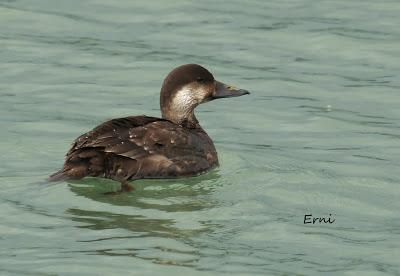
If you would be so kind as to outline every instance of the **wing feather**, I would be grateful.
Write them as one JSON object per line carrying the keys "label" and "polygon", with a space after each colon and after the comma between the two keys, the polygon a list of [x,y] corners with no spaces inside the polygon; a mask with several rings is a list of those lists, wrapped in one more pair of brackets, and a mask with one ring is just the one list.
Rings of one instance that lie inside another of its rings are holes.
{"label": "wing feather", "polygon": [[111,153],[133,159],[141,158],[149,154],[148,149],[143,144],[142,138],[143,138],[146,131],[146,125],[157,121],[165,121],[165,120],[158,118],[143,116],[136,116],[134,117],[128,117],[110,120],[98,126],[92,130],[82,135],[75,140],[70,150],[67,154],[67,158],[73,156],[75,152],[85,149],[95,148],[96,149],[107,153]]}

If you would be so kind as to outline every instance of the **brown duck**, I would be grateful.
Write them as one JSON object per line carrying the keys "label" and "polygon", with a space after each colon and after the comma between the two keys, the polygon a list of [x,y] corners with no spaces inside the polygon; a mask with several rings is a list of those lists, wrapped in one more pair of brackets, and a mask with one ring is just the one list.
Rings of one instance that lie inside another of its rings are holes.
{"label": "brown duck", "polygon": [[66,159],[62,169],[49,177],[49,181],[58,181],[72,179],[79,179],[88,176],[109,178],[121,182],[121,191],[130,191],[132,188],[127,181],[146,178],[169,178],[195,176],[208,171],[218,166],[218,157],[213,142],[200,125],[194,114],[195,106],[215,99],[240,96],[250,93],[246,90],[238,89],[215,80],[212,74],[200,65],[194,64],[186,64],[178,67],[171,71],[165,79],[160,94],[160,103],[162,118],[143,116],[136,116],[114,119],[103,123],[77,138],[66,155]]}

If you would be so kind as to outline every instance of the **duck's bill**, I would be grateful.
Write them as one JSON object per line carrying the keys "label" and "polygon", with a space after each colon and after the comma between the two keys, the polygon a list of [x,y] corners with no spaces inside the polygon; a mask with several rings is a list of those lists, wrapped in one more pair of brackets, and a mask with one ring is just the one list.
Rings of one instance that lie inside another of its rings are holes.
{"label": "duck's bill", "polygon": [[214,93],[213,94],[213,98],[216,99],[221,98],[236,97],[248,94],[250,94],[247,90],[241,89],[239,89],[233,86],[228,85],[218,81],[214,81],[216,82],[216,89]]}

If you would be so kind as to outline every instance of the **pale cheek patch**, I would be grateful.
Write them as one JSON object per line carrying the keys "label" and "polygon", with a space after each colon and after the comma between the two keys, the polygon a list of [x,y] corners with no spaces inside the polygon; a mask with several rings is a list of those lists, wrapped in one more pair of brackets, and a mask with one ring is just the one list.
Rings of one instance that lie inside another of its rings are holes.
{"label": "pale cheek patch", "polygon": [[205,87],[199,87],[199,88],[196,92],[197,99],[199,103],[203,102],[204,99],[208,97],[206,96],[210,93],[209,92]]}
{"label": "pale cheek patch", "polygon": [[199,104],[205,101],[214,90],[214,86],[213,84],[209,85],[202,85],[195,83],[191,85],[190,85],[193,92],[193,96],[194,94]]}
{"label": "pale cheek patch", "polygon": [[173,100],[173,106],[178,109],[183,110],[187,109],[192,106],[197,104],[197,101],[194,96],[190,88],[185,86],[177,92]]}
{"label": "pale cheek patch", "polygon": [[199,104],[206,98],[209,92],[207,88],[207,87],[197,85],[193,84],[189,84],[180,89],[176,94],[173,101],[173,105],[177,108],[181,110],[185,110],[189,108],[191,108],[190,109]]}

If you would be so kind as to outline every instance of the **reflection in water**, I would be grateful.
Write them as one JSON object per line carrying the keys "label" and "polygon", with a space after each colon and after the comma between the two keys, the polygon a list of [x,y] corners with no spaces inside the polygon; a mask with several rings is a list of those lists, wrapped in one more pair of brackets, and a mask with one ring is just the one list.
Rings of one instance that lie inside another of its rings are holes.
{"label": "reflection in water", "polygon": [[[169,246],[165,245],[165,249],[169,251],[174,251],[181,247],[180,243],[182,243],[194,250],[193,247],[197,247],[193,239],[200,235],[210,233],[222,226],[208,222],[200,222],[200,226],[192,229],[188,229],[186,224],[185,228],[179,228],[174,219],[150,218],[139,215],[131,215],[117,214],[109,212],[88,211],[79,209],[69,209],[65,212],[71,215],[72,220],[78,222],[85,223],[86,225],[76,227],[94,230],[107,230],[111,229],[126,230],[132,233],[125,235],[118,234],[110,236],[79,240],[79,242],[90,243],[100,243],[106,241],[111,241],[107,247],[107,251],[116,253],[121,251],[120,244],[124,245],[123,250],[134,250],[133,246],[139,245],[143,248],[149,247],[158,250],[161,244],[171,244],[171,239],[178,243],[177,249],[174,244]],[[96,251],[99,248],[96,245]],[[111,243],[111,247],[117,248],[110,248]]]}
{"label": "reflection in water", "polygon": [[[196,242],[192,239],[202,234],[210,233],[221,227],[208,221],[199,221],[195,219],[197,212],[217,206],[217,202],[210,197],[211,192],[221,183],[219,173],[215,171],[198,177],[169,180],[143,180],[134,182],[135,190],[129,193],[124,193],[113,195],[105,195],[104,191],[109,191],[111,186],[118,186],[116,182],[103,179],[89,178],[78,182],[70,183],[71,192],[95,201],[113,205],[106,211],[102,210],[96,211],[79,208],[70,208],[66,210],[68,217],[74,221],[85,224],[76,227],[94,230],[105,230],[116,229],[115,234],[95,236],[91,238],[79,240],[78,242],[85,243],[84,250],[75,251],[85,254],[112,256],[127,256],[151,261],[155,263],[182,266],[189,266],[193,267],[200,257]],[[121,211],[120,206],[124,206],[124,210],[133,214],[112,212],[116,208]],[[171,212],[179,212],[175,217],[171,219]],[[129,231],[129,234],[121,234],[121,232]],[[95,248],[91,249],[93,243]]]}
{"label": "reflection in water", "polygon": [[[174,226],[174,220],[170,219],[163,219],[147,218],[141,215],[128,215],[105,212],[90,211],[70,208],[65,212],[72,216],[72,220],[85,223],[86,225],[77,227],[95,230],[106,230],[110,229],[127,230],[133,234],[124,235],[118,234],[105,237],[101,236],[93,239],[78,240],[82,245],[83,250],[78,250],[71,253],[82,253],[86,255],[121,256],[132,257],[151,261],[154,263],[167,264],[181,266],[193,266],[193,262],[199,258],[197,250],[191,248],[184,250],[180,249],[180,243],[186,243],[187,238],[206,232],[212,231],[212,226],[196,230],[184,230]],[[172,239],[176,242],[171,243]]]}
{"label": "reflection in water", "polygon": [[113,185],[115,189],[120,185],[116,182],[105,179],[95,178],[87,178],[75,183],[70,184],[71,191],[78,195],[97,201],[114,205],[125,206],[134,206],[143,209],[156,209],[161,211],[172,212],[193,211],[208,208],[212,208],[213,204],[209,199],[204,197],[222,183],[218,180],[220,177],[217,171],[216,171],[196,177],[177,179],[147,180],[140,180],[132,182],[134,190],[128,193],[120,193],[113,195],[107,195],[103,193],[111,190]]}
{"label": "reflection in water", "polygon": [[100,240],[113,239],[141,237],[181,238],[186,238],[197,235],[197,234],[211,231],[213,227],[217,227],[217,225],[203,224],[201,225],[206,226],[199,229],[181,229],[175,226],[175,220],[171,219],[163,219],[147,218],[141,215],[131,215],[117,214],[109,212],[101,212],[76,209],[71,208],[65,212],[72,216],[72,220],[74,221],[86,223],[87,225],[77,227],[95,230],[118,229],[122,229],[134,232],[134,235],[122,237],[112,237],[89,240],[85,240],[85,242],[100,241]]}

